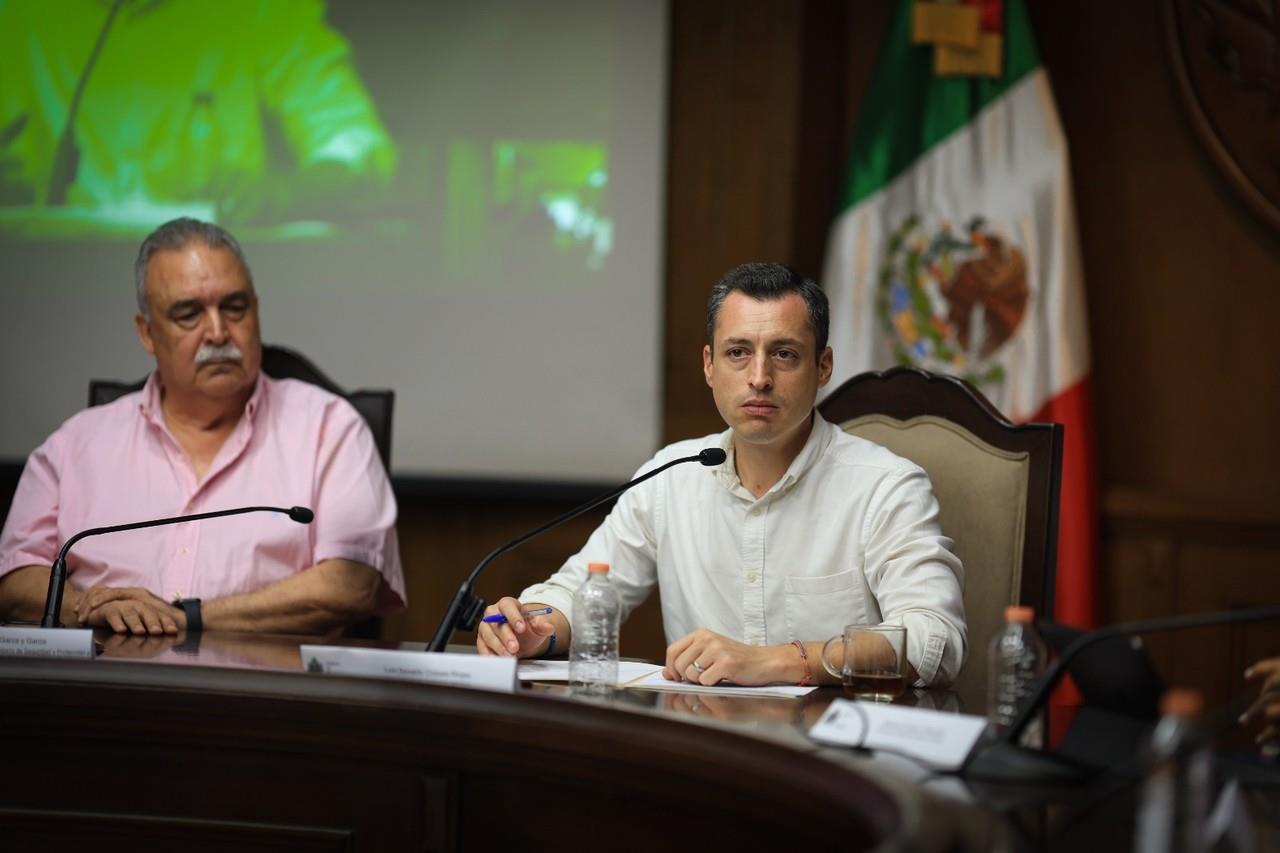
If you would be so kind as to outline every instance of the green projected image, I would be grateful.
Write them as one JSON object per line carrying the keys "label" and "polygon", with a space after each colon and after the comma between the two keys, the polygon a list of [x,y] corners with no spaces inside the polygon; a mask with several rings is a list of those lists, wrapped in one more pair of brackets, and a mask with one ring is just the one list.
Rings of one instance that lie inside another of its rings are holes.
{"label": "green projected image", "polygon": [[425,258],[442,259],[452,281],[481,280],[525,264],[601,273],[614,247],[614,221],[609,202],[609,141],[616,133],[612,103],[614,31],[608,18],[585,3],[573,15],[578,27],[538,28],[539,4],[491,4],[290,0],[0,0],[0,240],[8,242],[120,239],[133,241],[162,221],[182,214],[217,221],[250,242],[335,240],[411,246]]}
{"label": "green projected image", "polygon": [[459,140],[450,146],[448,161],[448,199],[447,252],[451,275],[460,277],[485,276],[497,261],[492,246],[540,246],[550,224],[554,229],[549,238],[563,264],[600,270],[612,247],[612,221],[602,213],[607,179],[607,154],[604,145],[587,143],[500,140],[489,144]]}

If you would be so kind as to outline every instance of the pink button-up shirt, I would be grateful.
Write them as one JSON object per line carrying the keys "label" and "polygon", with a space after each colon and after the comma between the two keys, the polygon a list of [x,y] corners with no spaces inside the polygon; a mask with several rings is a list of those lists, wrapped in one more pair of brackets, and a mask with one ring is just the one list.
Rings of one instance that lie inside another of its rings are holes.
{"label": "pink button-up shirt", "polygon": [[79,586],[141,586],[165,600],[187,597],[210,599],[254,591],[329,559],[341,558],[371,566],[383,576],[378,610],[385,612],[404,606],[405,594],[395,529],[396,504],[372,436],[361,416],[343,399],[299,380],[273,380],[261,373],[244,413],[201,480],[163,420],[157,375],[153,374],[141,391],[76,414],[29,456],[0,539],[0,576],[25,565],[51,565],[62,542],[83,529],[250,505],[307,506],[316,512],[311,525],[296,524],[283,514],[257,513],[89,537],[75,544],[68,558],[69,579]]}

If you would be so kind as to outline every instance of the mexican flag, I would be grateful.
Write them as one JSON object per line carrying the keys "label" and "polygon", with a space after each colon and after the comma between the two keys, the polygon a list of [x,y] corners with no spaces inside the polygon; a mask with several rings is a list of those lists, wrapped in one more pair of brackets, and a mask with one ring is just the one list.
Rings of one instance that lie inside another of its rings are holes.
{"label": "mexican flag", "polygon": [[841,206],[829,238],[823,285],[832,302],[831,341],[836,357],[832,388],[857,373],[905,363],[960,376],[971,382],[1013,421],[1057,421],[1065,425],[1054,621],[1084,628],[1095,624],[1097,528],[1096,488],[1086,314],[1066,142],[1021,0],[980,3],[983,45],[999,76],[942,76],[950,45],[921,42],[921,11],[964,12],[962,5],[903,1],[888,34],[861,113]]}

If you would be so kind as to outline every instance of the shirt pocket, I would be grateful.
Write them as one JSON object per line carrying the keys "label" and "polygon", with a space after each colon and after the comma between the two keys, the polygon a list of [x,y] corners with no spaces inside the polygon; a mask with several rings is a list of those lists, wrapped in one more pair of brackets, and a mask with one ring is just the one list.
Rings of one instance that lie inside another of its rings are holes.
{"label": "shirt pocket", "polygon": [[858,570],[852,569],[831,575],[819,576],[789,576],[785,578],[784,588],[787,623],[791,637],[807,641],[823,640],[841,633],[845,625],[865,622],[866,616],[858,591]]}

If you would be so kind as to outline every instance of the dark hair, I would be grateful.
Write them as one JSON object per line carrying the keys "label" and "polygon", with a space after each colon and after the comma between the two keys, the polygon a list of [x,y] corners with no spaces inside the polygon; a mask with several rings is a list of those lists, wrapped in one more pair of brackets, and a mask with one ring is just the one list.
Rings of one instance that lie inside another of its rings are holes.
{"label": "dark hair", "polygon": [[753,262],[743,264],[728,272],[713,288],[706,312],[706,332],[708,344],[714,346],[714,331],[719,312],[726,298],[733,292],[739,292],[751,298],[764,301],[781,299],[790,293],[798,293],[804,300],[807,307],[809,325],[816,338],[816,357],[820,358],[827,345],[829,330],[829,303],[825,294],[812,279],[807,278],[788,266],[774,263]]}
{"label": "dark hair", "polygon": [[158,251],[179,250],[193,242],[199,242],[210,248],[225,248],[230,250],[238,260],[248,283],[252,286],[252,274],[241,248],[232,235],[218,225],[182,216],[162,224],[144,239],[135,262],[136,297],[140,313],[145,317],[150,316],[146,299],[145,282],[147,267],[152,256]]}

